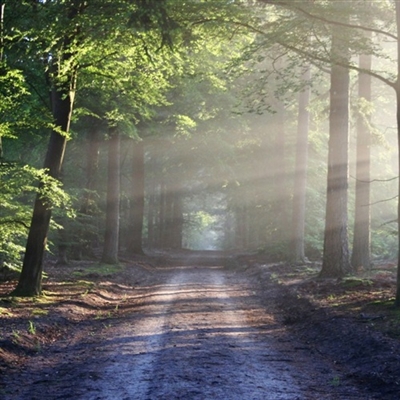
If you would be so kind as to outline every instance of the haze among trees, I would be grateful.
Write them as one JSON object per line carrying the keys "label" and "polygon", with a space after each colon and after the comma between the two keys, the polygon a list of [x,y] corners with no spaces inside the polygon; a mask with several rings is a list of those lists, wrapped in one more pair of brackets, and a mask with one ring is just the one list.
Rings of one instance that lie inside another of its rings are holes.
{"label": "haze among trees", "polygon": [[[400,88],[398,62],[400,6],[398,1],[349,2],[256,0],[252,1],[97,0],[1,1],[0,37],[0,267],[22,270],[14,295],[25,296],[40,295],[44,260],[47,254],[57,255],[59,263],[85,258],[97,258],[105,263],[118,263],[121,253],[125,257],[167,249],[224,250],[228,252],[264,252],[272,260],[299,263],[322,260],[320,277],[337,278],[369,269],[376,261],[398,259],[399,186],[398,110]],[[395,302],[400,306],[400,289]]]}

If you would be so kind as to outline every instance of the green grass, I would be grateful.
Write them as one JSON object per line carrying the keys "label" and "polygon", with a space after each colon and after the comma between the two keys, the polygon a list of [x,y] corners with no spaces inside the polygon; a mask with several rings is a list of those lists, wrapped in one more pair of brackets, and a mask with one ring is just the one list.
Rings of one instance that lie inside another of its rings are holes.
{"label": "green grass", "polygon": [[84,270],[76,271],[73,272],[73,275],[77,277],[87,277],[93,275],[103,276],[107,276],[117,274],[123,271],[125,268],[124,266],[119,264],[115,265],[105,264],[94,264],[96,265],[89,266],[84,268]]}

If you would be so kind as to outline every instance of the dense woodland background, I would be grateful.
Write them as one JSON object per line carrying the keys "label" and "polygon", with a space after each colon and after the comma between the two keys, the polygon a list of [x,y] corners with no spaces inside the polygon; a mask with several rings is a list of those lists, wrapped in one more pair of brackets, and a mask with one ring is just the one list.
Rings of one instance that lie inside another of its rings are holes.
{"label": "dense woodland background", "polygon": [[63,0],[1,0],[0,41],[0,268],[23,269],[14,295],[40,294],[44,254],[50,251],[66,264],[73,259],[96,258],[111,264],[124,257],[160,248],[265,252],[273,259],[301,263],[311,260],[322,260],[321,277],[338,277],[370,268],[375,261],[398,257],[398,129],[396,116],[399,94],[397,50],[397,23],[400,19],[399,1],[286,1]]}

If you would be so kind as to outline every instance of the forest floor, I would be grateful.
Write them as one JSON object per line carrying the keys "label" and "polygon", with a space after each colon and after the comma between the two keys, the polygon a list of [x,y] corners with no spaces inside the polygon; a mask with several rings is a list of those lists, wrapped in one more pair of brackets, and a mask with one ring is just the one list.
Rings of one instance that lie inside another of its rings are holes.
{"label": "forest floor", "polygon": [[262,255],[227,256],[221,253],[205,252],[183,252],[178,254],[156,254],[123,261],[116,267],[81,261],[61,267],[48,260],[45,268],[44,295],[36,298],[15,298],[8,295],[17,282],[12,280],[0,284],[0,398],[5,400],[64,399],[265,399],[269,400],[338,399],[399,399],[400,388],[400,311],[394,309],[395,266],[389,263],[382,263],[373,270],[341,280],[317,280],[319,264],[292,266],[281,263],[271,263]]}

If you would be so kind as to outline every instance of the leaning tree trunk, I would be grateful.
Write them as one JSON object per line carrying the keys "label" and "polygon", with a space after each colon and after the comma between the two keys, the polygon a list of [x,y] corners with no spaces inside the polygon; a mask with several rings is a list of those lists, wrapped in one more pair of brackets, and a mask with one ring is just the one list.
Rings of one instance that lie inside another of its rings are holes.
{"label": "leaning tree trunk", "polygon": [[108,155],[108,166],[107,189],[106,212],[106,219],[104,245],[102,258],[102,262],[109,264],[118,264],[119,230],[119,221],[120,215],[119,211],[120,203],[120,135],[116,127],[110,127],[110,133]]}
{"label": "leaning tree trunk", "polygon": [[[79,26],[72,21],[84,10],[86,5],[82,0],[67,5],[66,15],[67,19],[74,27],[71,32],[69,29],[57,50],[62,54],[58,59],[54,53],[51,59],[53,73],[51,97],[52,111],[55,128],[51,134],[44,165],[48,175],[58,180],[60,173],[66,146],[67,138],[63,132],[69,132],[76,86],[77,68],[73,61],[74,52],[72,43],[76,45],[75,41]],[[46,200],[39,193],[36,198],[24,257],[22,270],[18,284],[12,294],[16,296],[31,296],[40,294],[41,290],[43,262],[51,216],[51,207]],[[69,64],[68,74],[62,76],[58,74]]]}
{"label": "leaning tree trunk", "polygon": [[[333,64],[331,71],[330,104],[329,129],[328,169],[326,214],[324,238],[323,261],[322,269],[320,273],[320,277],[341,277],[350,271],[348,240],[348,213],[347,209],[348,195],[348,173],[349,121],[349,69]],[[348,57],[343,54],[335,30],[332,41],[332,56],[337,59],[338,53],[342,63],[348,64]]]}
{"label": "leaning tree trunk", "polygon": [[[28,236],[23,265],[18,285],[12,294],[16,296],[33,296],[41,293],[42,270],[43,258],[47,242],[47,238],[51,215],[51,207],[39,193],[36,198],[31,224]],[[52,101],[53,115],[55,119],[55,125],[58,129],[52,131],[44,164],[44,168],[48,169],[48,174],[55,179],[59,178],[67,141],[66,136],[59,131],[69,132],[73,105],[75,85],[75,75],[71,78],[70,87],[59,89],[53,88],[51,97]]]}
{"label": "leaning tree trunk", "polygon": [[132,200],[132,210],[129,225],[130,239],[127,250],[129,254],[144,254],[142,246],[142,233],[143,229],[144,207],[144,145],[142,141],[140,141],[133,144],[133,154],[132,173],[133,177]]}
{"label": "leaning tree trunk", "polygon": [[306,86],[299,94],[299,102],[296,153],[295,176],[293,200],[292,231],[292,261],[301,263],[306,261],[304,244],[305,240],[305,226],[306,204],[307,165],[308,157],[308,142],[309,120],[309,113],[308,109],[311,89],[309,83],[311,76],[310,68],[307,68],[303,76],[303,80]]}
{"label": "leaning tree trunk", "polygon": [[[355,220],[354,225],[353,248],[351,262],[352,266],[357,270],[361,268],[369,269],[371,261],[370,260],[371,246],[370,223],[371,219],[370,212],[370,153],[371,135],[368,126],[370,119],[370,115],[365,115],[365,111],[359,113],[357,121],[356,168],[355,209]],[[359,77],[359,99],[362,107],[371,102],[371,76],[366,73],[360,72]],[[366,70],[371,70],[372,59],[371,55],[361,55],[359,63],[360,68]]]}

